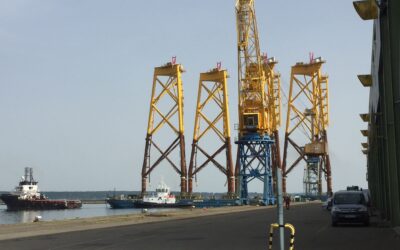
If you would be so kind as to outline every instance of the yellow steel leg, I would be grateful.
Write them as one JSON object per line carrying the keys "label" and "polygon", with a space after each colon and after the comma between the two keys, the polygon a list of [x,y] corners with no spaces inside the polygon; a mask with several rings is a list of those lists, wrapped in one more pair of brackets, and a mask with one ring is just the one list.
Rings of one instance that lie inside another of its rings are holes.
{"label": "yellow steel leg", "polygon": [[[226,180],[228,184],[228,194],[233,195],[235,191],[234,176],[232,160],[230,134],[230,126],[228,100],[227,79],[228,78],[227,71],[217,68],[208,72],[200,74],[195,122],[192,148],[188,178],[189,180],[188,191],[190,195],[193,191],[193,180],[196,174],[200,172],[203,168],[209,164],[213,164],[226,176]],[[206,135],[211,133],[223,143],[215,152],[210,153],[208,148],[204,146],[210,142],[200,143],[206,140]],[[219,162],[216,157],[225,150],[225,159],[223,163]],[[213,112],[207,111],[207,107],[213,102],[217,108]],[[207,159],[199,165],[197,160],[199,153]],[[206,124],[202,128],[201,124]]]}
{"label": "yellow steel leg", "polygon": [[[181,188],[181,194],[186,193],[187,185],[187,177],[186,168],[184,134],[183,111],[183,90],[182,86],[181,73],[184,72],[182,65],[173,63],[168,63],[163,66],[154,68],[154,73],[149,115],[144,157],[142,169],[142,195],[147,191],[147,182],[151,172],[162,162],[168,162],[180,176]],[[167,127],[176,137],[170,143],[166,149],[162,149],[159,143],[160,140],[158,135],[162,127]],[[171,153],[179,148],[179,162],[174,162],[171,157]],[[151,162],[153,151],[157,152],[160,156]],[[168,107],[165,107],[165,103],[160,104],[167,99],[171,100]]]}

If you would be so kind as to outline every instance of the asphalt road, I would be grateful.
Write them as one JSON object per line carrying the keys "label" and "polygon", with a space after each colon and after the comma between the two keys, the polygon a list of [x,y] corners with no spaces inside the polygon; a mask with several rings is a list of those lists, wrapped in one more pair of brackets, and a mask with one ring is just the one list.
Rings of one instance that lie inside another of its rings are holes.
{"label": "asphalt road", "polygon": [[[65,250],[76,249],[158,249],[162,250],[173,249],[230,249],[267,249],[269,224],[276,221],[276,209],[264,209],[259,210],[228,214],[144,224],[66,233],[10,240],[0,242],[0,250],[27,249],[61,249]],[[285,220],[296,227],[295,249],[318,250],[354,249],[371,250],[381,249],[383,250],[400,249],[400,238],[392,229],[379,227],[373,223],[370,227],[366,227],[354,225],[340,226],[334,228],[330,226],[329,212],[322,210],[319,204],[311,204],[293,207],[285,213]],[[278,242],[277,233],[274,242]]]}

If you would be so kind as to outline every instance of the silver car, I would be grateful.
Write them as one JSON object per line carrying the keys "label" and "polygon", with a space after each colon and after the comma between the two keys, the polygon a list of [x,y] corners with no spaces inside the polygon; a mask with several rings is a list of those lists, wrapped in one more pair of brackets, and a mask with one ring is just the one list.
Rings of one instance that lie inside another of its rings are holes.
{"label": "silver car", "polygon": [[335,226],[339,223],[362,223],[367,226],[369,225],[369,212],[368,205],[363,192],[361,191],[339,191],[334,194],[332,201],[332,206],[331,210],[332,226]]}

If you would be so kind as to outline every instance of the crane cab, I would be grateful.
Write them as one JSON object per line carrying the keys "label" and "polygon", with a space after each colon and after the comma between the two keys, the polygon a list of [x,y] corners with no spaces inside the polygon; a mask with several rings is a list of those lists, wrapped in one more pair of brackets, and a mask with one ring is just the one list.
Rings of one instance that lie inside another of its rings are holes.
{"label": "crane cab", "polygon": [[259,124],[260,119],[259,118],[259,113],[244,113],[243,116],[243,130],[245,131],[252,132],[256,132],[259,128],[260,127]]}

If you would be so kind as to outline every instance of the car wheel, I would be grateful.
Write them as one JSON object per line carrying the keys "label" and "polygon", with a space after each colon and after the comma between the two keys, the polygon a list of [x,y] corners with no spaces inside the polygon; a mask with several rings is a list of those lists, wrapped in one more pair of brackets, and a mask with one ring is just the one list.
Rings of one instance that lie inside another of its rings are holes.
{"label": "car wheel", "polygon": [[368,220],[364,221],[364,226],[368,227],[370,224],[369,218]]}
{"label": "car wheel", "polygon": [[337,222],[332,220],[331,226],[332,225],[334,227],[338,226],[337,225]]}

